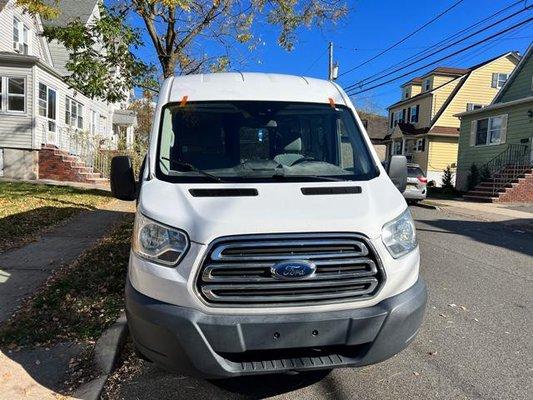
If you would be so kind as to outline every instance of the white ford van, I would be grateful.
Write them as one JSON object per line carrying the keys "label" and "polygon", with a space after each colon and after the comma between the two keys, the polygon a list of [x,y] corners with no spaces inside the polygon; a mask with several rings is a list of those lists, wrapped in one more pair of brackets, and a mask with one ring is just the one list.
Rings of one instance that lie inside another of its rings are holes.
{"label": "white ford van", "polygon": [[126,291],[126,308],[130,332],[139,353],[168,370],[210,378],[361,366],[383,361],[402,350],[414,339],[422,322],[426,301],[426,286],[419,276],[419,251],[413,221],[401,192],[405,188],[407,171],[405,157],[393,157],[387,168],[382,166],[348,96],[335,83],[303,77],[252,73],[225,73],[168,78],[160,91],[149,149],[139,185],[135,181],[129,158],[119,156],[112,161],[111,187],[116,198],[138,201]]}

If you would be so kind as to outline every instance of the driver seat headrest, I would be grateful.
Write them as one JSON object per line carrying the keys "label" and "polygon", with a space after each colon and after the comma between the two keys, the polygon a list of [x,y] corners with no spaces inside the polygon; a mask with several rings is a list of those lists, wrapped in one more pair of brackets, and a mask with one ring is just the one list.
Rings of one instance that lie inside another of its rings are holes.
{"label": "driver seat headrest", "polygon": [[294,153],[300,153],[302,150],[302,142],[301,138],[297,138],[288,144],[284,147],[284,151]]}

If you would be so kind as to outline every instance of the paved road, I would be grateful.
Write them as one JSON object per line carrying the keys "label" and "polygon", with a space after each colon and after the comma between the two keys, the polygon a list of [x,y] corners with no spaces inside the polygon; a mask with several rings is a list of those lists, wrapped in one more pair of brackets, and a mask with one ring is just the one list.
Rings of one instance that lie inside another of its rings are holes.
{"label": "paved road", "polygon": [[202,380],[168,375],[148,363],[142,363],[138,371],[126,378],[112,397],[130,399],[224,399],[273,397],[277,399],[427,399],[533,399],[533,234],[507,228],[495,223],[476,221],[442,211],[414,208],[423,260],[422,274],[429,286],[430,296],[425,323],[417,339],[408,349],[384,363],[360,369],[335,370],[326,376],[297,377],[281,376],[250,378],[215,384]]}

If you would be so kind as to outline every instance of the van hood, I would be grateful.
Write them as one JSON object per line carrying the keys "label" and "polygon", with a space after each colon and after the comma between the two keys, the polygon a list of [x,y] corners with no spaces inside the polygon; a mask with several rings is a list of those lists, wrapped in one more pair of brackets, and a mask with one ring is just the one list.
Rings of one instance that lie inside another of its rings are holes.
{"label": "van hood", "polygon": [[[359,233],[371,238],[379,237],[384,224],[398,216],[407,206],[403,197],[384,173],[370,181],[352,182],[327,182],[219,184],[174,184],[154,179],[143,182],[139,202],[139,211],[148,217],[169,226],[178,228],[187,232],[191,241],[203,244],[207,244],[219,237],[232,235],[274,233],[349,232]],[[257,189],[257,196],[229,197],[195,197],[191,194],[190,189],[236,189]],[[333,194],[303,194],[302,188],[329,188],[359,186],[361,193]]]}

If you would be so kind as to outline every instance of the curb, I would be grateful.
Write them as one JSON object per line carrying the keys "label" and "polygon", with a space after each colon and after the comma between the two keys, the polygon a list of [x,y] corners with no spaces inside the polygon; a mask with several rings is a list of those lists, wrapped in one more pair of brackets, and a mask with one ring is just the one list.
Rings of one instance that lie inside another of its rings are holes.
{"label": "curb", "polygon": [[127,323],[125,313],[122,313],[115,323],[104,332],[101,337],[97,340],[94,351],[94,356],[96,368],[101,371],[102,375],[83,385],[74,392],[71,397],[78,399],[89,400],[97,400],[99,399],[109,375],[113,370],[119,357],[126,340],[128,331]]}
{"label": "curb", "polygon": [[417,203],[416,206],[423,208],[435,210],[438,210],[443,206],[437,203],[433,203],[423,202],[421,201]]}

